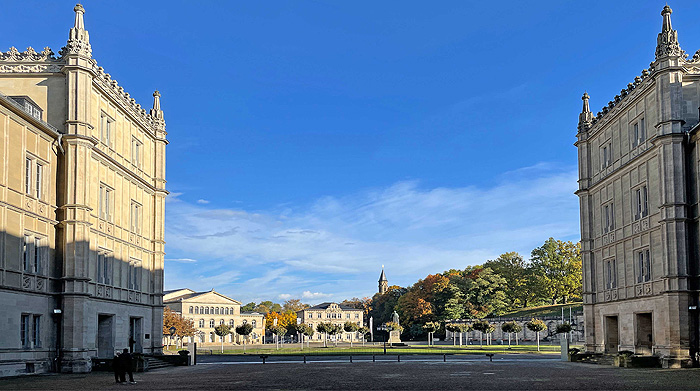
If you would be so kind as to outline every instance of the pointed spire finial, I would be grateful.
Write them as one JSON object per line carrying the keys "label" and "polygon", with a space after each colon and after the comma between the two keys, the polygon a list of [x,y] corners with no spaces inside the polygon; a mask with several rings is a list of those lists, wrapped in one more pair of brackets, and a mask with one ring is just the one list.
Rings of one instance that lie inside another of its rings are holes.
{"label": "pointed spire finial", "polygon": [[672,29],[671,17],[672,9],[666,4],[661,12],[662,18],[663,16],[662,30],[658,35],[657,40],[657,44],[655,56],[656,60],[665,57],[685,57],[685,52],[680,47],[677,36],[677,31]]}
{"label": "pointed spire finial", "polygon": [[161,110],[160,99],[161,95],[159,91],[155,90],[153,94],[154,99],[153,103],[153,107],[150,111],[150,115],[155,118],[162,119],[163,119],[163,111]]}
{"label": "pointed spire finial", "polygon": [[85,29],[83,16],[85,12],[84,8],[79,2],[74,8],[75,16],[74,27],[70,29],[69,35],[69,39],[65,47],[63,47],[59,53],[63,56],[70,55],[78,55],[90,58],[91,56],[91,47],[89,41],[89,34]]}
{"label": "pointed spire finial", "polygon": [[75,15],[75,19],[74,28],[79,29],[83,29],[84,31],[84,23],[83,16],[85,12],[85,10],[82,4],[78,3],[74,8]]}
{"label": "pointed spire finial", "polygon": [[588,129],[592,125],[593,115],[590,110],[589,103],[590,96],[585,91],[582,97],[583,105],[582,111],[579,116],[579,121],[578,128],[580,132]]}

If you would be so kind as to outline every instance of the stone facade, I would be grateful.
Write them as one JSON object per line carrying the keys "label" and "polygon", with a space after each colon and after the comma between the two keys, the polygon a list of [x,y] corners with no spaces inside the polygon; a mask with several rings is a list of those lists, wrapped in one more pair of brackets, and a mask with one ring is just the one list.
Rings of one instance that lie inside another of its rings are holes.
{"label": "stone facade", "polygon": [[[164,304],[173,311],[180,314],[184,317],[193,320],[194,324],[198,331],[194,338],[185,338],[184,343],[197,342],[198,346],[205,346],[210,345],[221,346],[221,338],[215,335],[214,328],[222,323],[231,326],[232,333],[224,338],[223,344],[262,343],[265,332],[265,323],[263,314],[255,312],[240,312],[241,303],[213,290],[208,292],[195,292],[189,289],[180,289],[165,292],[164,299]],[[235,327],[247,322],[253,326],[253,330],[246,340],[240,335],[235,334]]]}
{"label": "stone facade", "polygon": [[147,113],[92,59],[89,35],[83,23],[84,8],[77,4],[68,43],[56,56],[50,49],[0,52],[0,218],[0,330],[0,376],[55,370],[66,372],[90,372],[93,358],[113,357],[115,350],[128,347],[137,352],[159,354],[162,348],[162,288],[163,282],[166,131],[158,93],[154,94],[153,108]]}
{"label": "stone facade", "polygon": [[[303,323],[307,324],[316,330],[316,326],[320,323],[329,323],[342,326],[348,321],[354,322],[357,326],[362,327],[364,324],[364,311],[336,303],[327,302],[297,311],[297,316]],[[351,342],[362,341],[362,336],[358,333],[343,332],[338,337],[338,341],[344,341]],[[310,341],[322,341],[324,337],[321,333],[315,332]]]}
{"label": "stone facade", "polygon": [[698,249],[700,242],[698,227],[698,206],[700,157],[697,146],[698,110],[700,103],[700,50],[690,60],[678,43],[676,30],[671,29],[671,7],[665,6],[662,12],[662,32],[658,35],[655,60],[595,116],[590,110],[588,93],[583,95],[583,109],[579,117],[577,138],[581,221],[581,237],[583,268],[583,292],[587,351],[612,353],[622,350],[662,356],[666,366],[690,366],[698,351]]}

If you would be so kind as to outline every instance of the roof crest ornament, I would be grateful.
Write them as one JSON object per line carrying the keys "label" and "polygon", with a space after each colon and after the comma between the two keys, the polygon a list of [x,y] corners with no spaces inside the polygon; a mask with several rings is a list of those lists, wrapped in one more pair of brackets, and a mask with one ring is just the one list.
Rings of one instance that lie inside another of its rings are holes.
{"label": "roof crest ornament", "polygon": [[687,55],[680,47],[677,35],[677,31],[672,29],[671,19],[672,9],[667,5],[665,5],[661,13],[663,18],[662,31],[658,34],[656,51],[655,56],[656,60],[665,57],[682,57],[686,59]]}
{"label": "roof crest ornament", "polygon": [[582,111],[579,116],[579,123],[578,128],[580,132],[587,130],[592,124],[593,118],[593,114],[590,110],[589,103],[590,96],[585,91],[582,97],[583,104]]}
{"label": "roof crest ornament", "polygon": [[25,52],[20,52],[14,47],[10,47],[8,51],[4,53],[0,51],[0,61],[13,62],[56,62],[60,61],[55,56],[54,52],[48,47],[44,48],[41,52],[36,52],[32,47],[28,47]]}

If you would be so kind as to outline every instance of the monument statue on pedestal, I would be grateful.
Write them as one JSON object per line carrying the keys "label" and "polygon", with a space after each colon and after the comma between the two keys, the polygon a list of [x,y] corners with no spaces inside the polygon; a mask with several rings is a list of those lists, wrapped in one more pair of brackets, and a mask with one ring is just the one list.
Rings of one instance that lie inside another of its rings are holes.
{"label": "monument statue on pedestal", "polygon": [[[397,343],[401,343],[400,336],[400,330],[392,330],[390,331],[389,332],[389,338],[388,343],[392,344]],[[393,311],[392,316],[392,323],[396,324],[398,327],[399,323],[399,316],[396,311]]]}

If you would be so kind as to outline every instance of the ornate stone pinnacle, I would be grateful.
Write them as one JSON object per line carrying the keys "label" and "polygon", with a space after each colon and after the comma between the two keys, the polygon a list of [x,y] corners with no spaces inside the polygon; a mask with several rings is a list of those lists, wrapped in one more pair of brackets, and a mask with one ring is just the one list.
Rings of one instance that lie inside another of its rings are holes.
{"label": "ornate stone pinnacle", "polygon": [[84,7],[79,3],[74,7],[75,17],[74,27],[70,29],[69,39],[66,45],[59,53],[61,56],[72,55],[79,55],[85,57],[91,57],[91,47],[89,41],[89,35],[84,26],[83,14],[85,13]]}
{"label": "ornate stone pinnacle", "polygon": [[661,13],[663,18],[662,31],[658,34],[657,41],[657,46],[655,56],[656,60],[665,57],[685,57],[685,52],[680,47],[677,37],[677,31],[672,29],[671,19],[672,9],[667,5],[665,5]]}
{"label": "ornate stone pinnacle", "polygon": [[585,91],[582,97],[583,105],[581,114],[579,116],[579,121],[578,128],[580,132],[585,131],[592,125],[593,115],[590,110],[589,103],[590,96]]}

